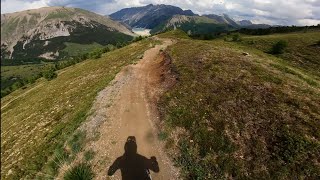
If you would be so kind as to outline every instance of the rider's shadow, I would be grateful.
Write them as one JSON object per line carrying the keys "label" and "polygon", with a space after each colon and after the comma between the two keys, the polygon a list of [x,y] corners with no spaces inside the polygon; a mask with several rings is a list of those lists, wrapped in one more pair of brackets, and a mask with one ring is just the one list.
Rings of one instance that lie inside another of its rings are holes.
{"label": "rider's shadow", "polygon": [[108,171],[108,175],[111,176],[119,169],[121,170],[122,179],[125,180],[144,180],[151,179],[150,176],[149,170],[151,170],[155,172],[159,172],[159,168],[158,163],[155,157],[154,156],[149,159],[137,153],[137,147],[136,140],[134,136],[129,136],[124,146],[125,152],[122,156],[118,157],[110,167]]}

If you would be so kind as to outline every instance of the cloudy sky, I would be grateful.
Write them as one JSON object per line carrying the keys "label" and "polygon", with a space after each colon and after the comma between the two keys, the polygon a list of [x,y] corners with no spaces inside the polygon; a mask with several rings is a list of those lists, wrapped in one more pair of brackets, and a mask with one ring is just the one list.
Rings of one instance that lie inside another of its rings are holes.
{"label": "cloudy sky", "polygon": [[320,0],[1,0],[1,14],[6,13],[49,6],[57,6],[76,7],[86,9],[104,15],[112,13],[126,7],[141,6],[149,4],[166,4],[178,6],[184,9],[190,9],[194,12],[200,14],[220,14],[225,13],[237,20],[247,19],[252,21],[255,23],[263,23],[277,25],[315,25],[320,24]]}

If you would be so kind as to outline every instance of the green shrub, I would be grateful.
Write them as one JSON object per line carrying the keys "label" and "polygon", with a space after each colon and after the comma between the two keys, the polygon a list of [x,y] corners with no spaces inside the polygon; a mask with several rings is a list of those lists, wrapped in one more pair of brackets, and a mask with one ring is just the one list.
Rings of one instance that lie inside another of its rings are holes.
{"label": "green shrub", "polygon": [[80,131],[76,133],[75,133],[72,138],[68,143],[69,146],[74,154],[75,154],[81,151],[83,147],[86,135],[85,132],[81,131]]}
{"label": "green shrub", "polygon": [[234,33],[232,37],[232,41],[238,42],[236,41],[241,41],[241,37],[240,34],[236,33],[235,35]]}
{"label": "green shrub", "polygon": [[43,72],[43,77],[47,79],[47,80],[51,80],[57,77],[57,73],[55,72],[53,68],[52,68],[48,70]]}
{"label": "green shrub", "polygon": [[101,48],[97,49],[96,49],[90,53],[89,54],[89,58],[96,59],[100,58],[103,53],[104,49],[99,49]]}
{"label": "green shrub", "polygon": [[99,53],[95,53],[91,55],[91,58],[96,59],[97,59],[101,57],[101,54]]}
{"label": "green shrub", "polygon": [[288,46],[287,42],[283,40],[281,40],[279,41],[273,45],[271,50],[271,54],[280,54],[284,53],[285,48]]}
{"label": "green shrub", "polygon": [[126,44],[125,43],[117,42],[116,44],[116,48],[121,48],[125,46]]}
{"label": "green shrub", "polygon": [[81,163],[77,165],[68,170],[64,176],[64,180],[89,180],[93,179],[94,175],[92,171],[91,166],[85,163]]}
{"label": "green shrub", "polygon": [[87,161],[89,161],[93,159],[95,154],[96,153],[92,150],[88,150],[90,151],[86,151],[84,154],[84,159]]}
{"label": "green shrub", "polygon": [[168,138],[168,136],[169,136],[167,132],[160,132],[158,135],[159,140],[163,140],[162,141]]}
{"label": "green shrub", "polygon": [[12,85],[12,89],[13,91],[25,85],[20,81],[18,81],[16,82]]}
{"label": "green shrub", "polygon": [[136,42],[144,39],[144,37],[142,37],[141,35],[136,37],[132,40],[132,42]]}
{"label": "green shrub", "polygon": [[1,98],[11,93],[11,90],[9,88],[5,88],[7,89],[1,90]]}
{"label": "green shrub", "polygon": [[55,150],[54,152],[53,159],[46,164],[44,168],[45,168],[45,170],[46,174],[50,174],[51,176],[55,176],[58,172],[58,170],[65,162],[69,160],[69,156],[68,152],[64,150],[63,146],[58,146]]}

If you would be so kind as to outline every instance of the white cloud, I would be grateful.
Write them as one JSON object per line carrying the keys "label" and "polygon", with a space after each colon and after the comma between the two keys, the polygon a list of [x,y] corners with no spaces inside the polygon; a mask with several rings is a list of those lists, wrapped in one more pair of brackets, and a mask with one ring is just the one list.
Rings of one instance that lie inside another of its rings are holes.
{"label": "white cloud", "polygon": [[183,9],[190,9],[196,13],[201,14],[220,14],[225,13],[237,19],[248,19],[254,22],[262,22],[270,24],[293,25],[309,25],[318,24],[320,19],[320,0],[243,0],[174,0],[176,1],[168,0],[92,0],[1,0],[1,13],[5,13],[46,6],[57,6],[78,7],[93,11],[100,14],[110,14],[123,8],[135,6],[141,6],[149,4],[165,4],[177,6]]}
{"label": "white cloud", "polygon": [[298,22],[299,24],[297,25],[315,25],[320,24],[320,20],[310,19],[299,19]]}
{"label": "white cloud", "polygon": [[1,14],[5,13],[9,13],[23,10],[30,9],[34,9],[48,6],[45,1],[40,0],[38,1],[30,1],[12,0],[1,0]]}

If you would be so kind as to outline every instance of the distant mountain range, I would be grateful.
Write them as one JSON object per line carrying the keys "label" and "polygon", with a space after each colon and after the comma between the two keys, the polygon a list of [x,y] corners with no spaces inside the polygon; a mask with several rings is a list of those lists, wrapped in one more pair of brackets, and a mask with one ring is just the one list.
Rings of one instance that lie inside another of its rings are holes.
{"label": "distant mountain range", "polygon": [[175,15],[187,15],[191,16],[196,15],[190,10],[182,10],[181,8],[169,5],[154,5],[150,4],[150,5],[139,7],[126,8],[116,12],[110,15],[110,16],[113,20],[120,21],[132,27],[137,27],[141,28],[152,29],[171,18]]}
{"label": "distant mountain range", "polygon": [[5,14],[1,14],[1,58],[31,58],[40,57],[48,59],[56,59],[69,54],[63,54],[63,49],[66,48],[66,43],[87,44],[97,43],[103,45],[126,41],[131,40],[134,35],[127,27],[118,22],[114,21],[107,17],[103,16],[81,9],[76,8],[54,7],[47,7],[38,9],[28,10],[20,12]]}
{"label": "distant mountain range", "polygon": [[211,14],[200,16],[194,13],[190,10],[182,10],[181,8],[169,5],[153,5],[151,4],[146,6],[140,7],[126,8],[114,13],[109,16],[114,20],[119,21],[131,27],[151,29],[151,33],[155,33],[163,31],[169,29],[179,28],[187,32],[196,34],[207,33],[211,33],[232,30],[242,28],[267,28],[271,25],[259,24],[254,24],[248,20],[236,21],[230,17],[226,14],[220,15]]}
{"label": "distant mountain range", "polygon": [[218,33],[243,28],[267,28],[271,26],[267,25],[260,25],[254,24],[248,20],[236,21],[226,14],[220,15],[211,14],[199,16],[190,10],[182,10],[181,8],[169,5],[150,5],[139,7],[126,8],[107,16],[102,16],[89,11],[77,8],[55,7],[48,7],[5,14],[1,14],[1,59],[22,59],[35,58],[58,59],[70,56],[70,53],[65,49],[73,49],[77,48],[80,53],[84,52],[78,47],[99,46],[132,40],[131,39],[136,35],[130,30],[136,27],[150,29],[152,34],[158,33],[167,30],[178,28],[182,29],[190,35]]}

